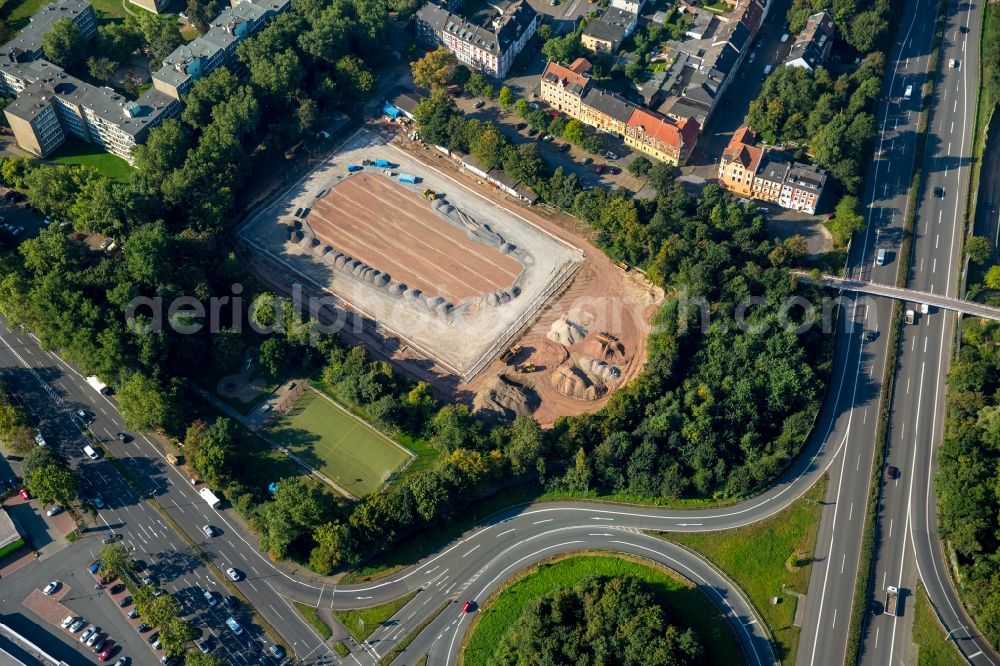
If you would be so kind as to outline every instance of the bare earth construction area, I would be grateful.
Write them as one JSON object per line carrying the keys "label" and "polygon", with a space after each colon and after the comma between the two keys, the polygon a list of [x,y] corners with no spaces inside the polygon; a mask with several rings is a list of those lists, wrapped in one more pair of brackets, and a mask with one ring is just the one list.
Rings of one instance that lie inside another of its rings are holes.
{"label": "bare earth construction area", "polygon": [[545,425],[559,416],[597,409],[613,391],[637,373],[644,359],[649,319],[663,295],[638,276],[626,274],[586,241],[527,210],[510,209],[474,191],[475,184],[462,182],[454,160],[401,139],[391,141],[372,131],[360,130],[333,156],[241,227],[239,238],[254,253],[252,264],[260,275],[287,293],[300,283],[306,296],[322,294],[334,303],[319,313],[325,323],[340,322],[344,333],[397,363],[407,374],[429,382],[449,397],[467,402],[478,411],[500,415],[532,414]]}

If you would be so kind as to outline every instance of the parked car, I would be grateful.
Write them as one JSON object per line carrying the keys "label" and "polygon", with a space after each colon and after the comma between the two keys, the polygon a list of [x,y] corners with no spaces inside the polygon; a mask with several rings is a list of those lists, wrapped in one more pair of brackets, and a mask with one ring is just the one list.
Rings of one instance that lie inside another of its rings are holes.
{"label": "parked car", "polygon": [[112,643],[108,643],[98,655],[98,660],[101,662],[106,662],[114,654],[115,650],[115,645]]}
{"label": "parked car", "polygon": [[113,582],[117,579],[117,574],[110,573],[100,578],[98,582],[102,585],[107,585]]}
{"label": "parked car", "polygon": [[159,632],[154,632],[149,637],[148,635],[147,640],[151,645],[157,643],[159,640]]}
{"label": "parked car", "polygon": [[116,533],[112,533],[104,537],[102,541],[103,544],[109,544],[117,541],[122,539],[121,535]]}
{"label": "parked car", "polygon": [[546,134],[541,137],[541,141],[544,142],[550,142],[554,139],[553,138],[550,134]]}
{"label": "parked car", "polygon": [[519,122],[515,127],[516,131],[521,131],[525,129],[527,126],[527,124],[523,122]]}
{"label": "parked car", "polygon": [[272,656],[280,661],[285,658],[285,652],[283,648],[279,645],[272,645],[268,647],[268,651]]}
{"label": "parked car", "polygon": [[539,130],[536,128],[532,128],[527,132],[527,136],[532,137],[533,137],[538,134]]}
{"label": "parked car", "polygon": [[63,508],[57,504],[52,506],[46,511],[46,515],[50,517],[54,516],[62,512]]}
{"label": "parked car", "polygon": [[540,107],[538,103],[536,102],[531,102],[528,107],[532,110],[538,110]]}
{"label": "parked car", "polygon": [[139,617],[139,614],[137,609],[133,608],[133,609],[129,611],[128,616],[129,619],[135,619]]}
{"label": "parked car", "polygon": [[94,635],[100,630],[96,627],[90,627],[79,636],[79,642],[85,643]]}
{"label": "parked car", "polygon": [[86,643],[88,647],[93,647],[97,642],[97,641],[102,639],[103,635],[99,628],[94,634],[92,634],[88,639]]}
{"label": "parked car", "polygon": [[231,616],[224,621],[234,634],[238,636],[243,633],[243,629],[241,625]]}
{"label": "parked car", "polygon": [[94,643],[93,648],[95,653],[100,653],[104,648],[108,641],[107,637],[101,637]]}
{"label": "parked car", "polygon": [[91,417],[89,413],[84,409],[80,409],[76,411],[76,415],[85,425],[89,425],[91,422]]}
{"label": "parked car", "polygon": [[567,143],[564,143],[559,146],[558,150],[561,152],[567,152],[571,149],[571,145]]}
{"label": "parked car", "polygon": [[479,109],[483,108],[485,106],[485,102],[482,100],[477,100],[477,101],[474,106],[474,108],[478,110]]}
{"label": "parked car", "polygon": [[228,596],[225,600],[225,604],[227,608],[231,610],[235,610],[239,608],[239,601],[233,596]]}
{"label": "parked car", "polygon": [[141,634],[142,633],[144,633],[149,630],[149,626],[144,623],[140,623],[136,628],[137,632]]}
{"label": "parked car", "polygon": [[118,604],[120,608],[124,608],[130,606],[133,602],[133,598],[131,595],[127,595],[120,600]]}
{"label": "parked car", "polygon": [[204,591],[204,597],[206,601],[210,607],[215,607],[218,603],[218,599],[213,591]]}
{"label": "parked car", "polygon": [[42,593],[47,596],[51,595],[58,590],[61,584],[59,581],[52,581],[43,588]]}
{"label": "parked car", "polygon": [[117,660],[113,666],[128,666],[129,662],[129,658],[127,657],[122,657]]}
{"label": "parked car", "polygon": [[595,173],[600,174],[604,173],[605,167],[603,164],[596,164],[594,168]]}
{"label": "parked car", "polygon": [[65,618],[61,623],[61,628],[67,629],[74,623],[76,619],[74,616],[70,615]]}
{"label": "parked car", "polygon": [[155,581],[148,575],[144,575],[141,580],[142,584],[147,585],[155,585]]}
{"label": "parked car", "polygon": [[118,583],[111,588],[110,591],[111,594],[118,594],[126,590],[126,586],[122,583]]}
{"label": "parked car", "polygon": [[615,153],[611,151],[606,151],[605,153],[605,157],[610,160],[617,160],[619,156]]}
{"label": "parked car", "polygon": [[69,628],[70,633],[75,633],[81,630],[85,623],[84,619],[77,619]]}
{"label": "parked car", "polygon": [[195,642],[197,646],[201,652],[206,654],[210,652],[211,648],[208,642],[204,639],[199,639]]}
{"label": "parked car", "polygon": [[582,162],[583,166],[588,166],[593,163],[593,158],[589,157],[586,157]]}
{"label": "parked car", "polygon": [[30,500],[31,498],[30,492],[29,492],[27,488],[22,487],[19,491],[18,493],[21,498],[25,500]]}
{"label": "parked car", "polygon": [[96,509],[102,509],[106,507],[106,506],[102,499],[99,495],[95,495],[92,500],[92,502]]}

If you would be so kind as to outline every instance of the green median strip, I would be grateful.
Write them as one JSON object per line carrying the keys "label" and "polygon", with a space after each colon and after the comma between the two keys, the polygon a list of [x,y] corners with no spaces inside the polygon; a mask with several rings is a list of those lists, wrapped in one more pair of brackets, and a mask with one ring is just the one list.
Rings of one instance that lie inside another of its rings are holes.
{"label": "green median strip", "polygon": [[363,641],[380,626],[413,599],[419,591],[414,591],[404,596],[387,603],[363,609],[333,611],[335,616],[341,621],[355,639],[359,642]]}
{"label": "green median strip", "polygon": [[336,641],[333,645],[333,649],[339,657],[347,657],[350,653],[349,649],[340,641]]}
{"label": "green median strip", "polygon": [[[419,635],[423,631],[452,603],[448,602],[441,605],[437,610],[432,613],[421,623],[408,633],[406,637],[395,646],[378,661],[378,666],[389,666],[398,656],[404,652],[407,648]],[[424,659],[427,659],[425,654]]]}
{"label": "green median strip", "polygon": [[296,601],[292,604],[303,617],[316,631],[325,641],[332,637],[332,630],[319,615],[316,608]]}

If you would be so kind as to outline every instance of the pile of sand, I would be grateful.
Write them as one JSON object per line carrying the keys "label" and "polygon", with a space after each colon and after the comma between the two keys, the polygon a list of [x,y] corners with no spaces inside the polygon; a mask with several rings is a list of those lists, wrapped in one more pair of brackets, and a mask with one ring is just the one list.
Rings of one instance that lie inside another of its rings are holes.
{"label": "pile of sand", "polygon": [[501,374],[489,380],[479,391],[473,399],[473,413],[490,418],[507,421],[511,421],[518,415],[526,416],[531,414],[537,406],[539,401],[533,390],[512,380],[506,376]]}
{"label": "pile of sand", "polygon": [[577,366],[589,376],[595,377],[603,383],[616,382],[621,376],[621,370],[617,366],[611,365],[604,361],[584,356],[577,358]]}
{"label": "pile of sand", "polygon": [[581,400],[595,400],[603,394],[603,387],[594,383],[588,375],[576,366],[565,364],[557,368],[550,377],[549,381],[556,390],[566,396]]}
{"label": "pile of sand", "polygon": [[568,320],[563,316],[553,322],[546,337],[554,342],[568,346],[575,344],[585,338],[587,334],[587,330],[573,322]]}
{"label": "pile of sand", "polygon": [[613,341],[609,343],[600,340],[595,336],[588,336],[581,346],[575,349],[580,353],[585,356],[596,359],[600,359],[608,363],[623,362],[625,353],[624,346],[620,341]]}

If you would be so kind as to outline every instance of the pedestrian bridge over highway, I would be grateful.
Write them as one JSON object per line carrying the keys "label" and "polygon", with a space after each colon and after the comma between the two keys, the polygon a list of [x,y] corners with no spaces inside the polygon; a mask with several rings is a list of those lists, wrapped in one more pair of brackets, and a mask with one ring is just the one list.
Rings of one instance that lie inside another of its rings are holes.
{"label": "pedestrian bridge over highway", "polygon": [[[900,300],[917,304],[921,304],[974,316],[1000,321],[1000,308],[994,307],[988,305],[926,292],[896,287],[867,281],[846,279],[828,275],[822,275],[821,282],[824,286],[874,295]],[[810,276],[800,272],[799,277],[806,281],[811,281]]]}

